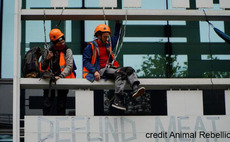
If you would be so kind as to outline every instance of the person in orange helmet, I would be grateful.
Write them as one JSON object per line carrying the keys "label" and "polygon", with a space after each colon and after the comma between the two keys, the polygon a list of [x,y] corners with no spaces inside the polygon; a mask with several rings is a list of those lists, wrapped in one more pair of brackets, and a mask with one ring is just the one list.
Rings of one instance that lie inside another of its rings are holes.
{"label": "person in orange helmet", "polygon": [[115,34],[110,39],[111,31],[108,25],[102,24],[99,25],[95,28],[94,35],[96,38],[94,41],[90,42],[84,50],[83,55],[83,78],[85,78],[92,82],[95,80],[98,81],[102,78],[110,79],[115,80],[115,94],[114,99],[112,103],[112,107],[113,107],[120,110],[126,110],[126,107],[124,105],[124,98],[123,100],[124,93],[124,89],[127,82],[129,83],[133,91],[132,96],[133,98],[137,98],[145,93],[145,88],[139,86],[140,83],[138,79],[134,69],[131,67],[119,67],[119,66],[118,62],[114,59],[113,50],[116,46],[119,37],[119,33],[121,25],[119,22],[116,22],[115,30]]}
{"label": "person in orange helmet", "polygon": [[[41,61],[41,69],[39,70],[47,70],[51,71],[54,75],[56,80],[60,79],[61,78],[75,78],[76,76],[74,71],[76,68],[74,63],[72,50],[65,44],[65,39],[64,35],[60,30],[55,28],[51,30],[49,34],[50,40],[51,41],[53,45],[49,48],[49,51],[45,52],[43,57]],[[55,90],[51,90],[51,93],[49,97],[49,91],[48,89],[44,89],[43,106],[43,114],[46,115],[65,115],[67,94],[69,90],[57,90],[57,104],[53,104],[55,97]],[[51,108],[55,108],[54,105],[56,105],[56,111]]]}

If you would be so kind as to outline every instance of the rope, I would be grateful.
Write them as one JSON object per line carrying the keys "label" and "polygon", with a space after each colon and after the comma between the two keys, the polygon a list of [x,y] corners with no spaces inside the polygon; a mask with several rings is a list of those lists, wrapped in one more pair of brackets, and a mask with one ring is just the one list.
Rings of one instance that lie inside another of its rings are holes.
{"label": "rope", "polygon": [[[105,68],[108,68],[110,66],[109,63],[110,56],[111,56],[109,52],[109,56],[106,62],[106,64]],[[105,7],[103,7],[103,12],[104,22],[106,26],[106,18],[105,11]],[[109,40],[111,48],[112,48],[111,37],[109,34]]]}
{"label": "rope", "polygon": [[214,28],[213,24],[209,22],[208,18],[207,20],[207,15],[205,10],[203,8],[204,15],[205,13],[206,22],[213,28]]}
{"label": "rope", "polygon": [[48,46],[46,38],[46,32],[45,21],[46,17],[45,10],[44,8],[44,17],[43,21],[44,33],[45,47],[45,49],[48,49]]}
{"label": "rope", "polygon": [[[113,65],[114,62],[119,54],[121,49],[122,49],[123,45],[123,40],[126,34],[126,28],[128,17],[127,19],[128,11],[126,8],[126,13],[125,18],[126,22],[125,20],[124,33],[122,39],[122,41],[120,45],[119,47],[119,45],[121,34],[122,26],[120,29],[118,39],[115,50],[114,57],[114,58],[111,64]],[[104,21],[106,25],[105,7],[103,7],[103,11]],[[106,64],[106,68],[109,67],[109,60],[111,55],[109,53],[109,56]],[[109,40],[111,48],[112,48],[111,37],[112,36],[109,36]]]}
{"label": "rope", "polygon": [[[47,49],[47,54],[49,52],[49,48],[50,44],[47,44],[46,35],[46,30],[45,21],[46,17],[45,10],[44,8],[44,17],[43,22],[44,32],[45,46],[46,51]],[[52,67],[52,59],[51,62],[49,64],[50,67]],[[52,73],[51,68],[49,71]]]}
{"label": "rope", "polygon": [[[62,20],[59,20],[59,23],[55,26],[58,28],[61,23]],[[64,11],[64,6],[63,8],[60,16],[62,16]]]}
{"label": "rope", "polygon": [[[120,52],[123,46],[123,41],[126,34],[126,29],[128,17],[127,19],[128,11],[128,9],[126,9],[125,21],[124,30],[124,31],[121,44],[120,43],[120,47],[119,45],[118,47],[119,39],[118,40],[115,52],[114,58],[112,62],[112,64],[113,64]],[[121,32],[120,34],[119,32],[119,38],[120,36]]]}
{"label": "rope", "polygon": [[115,52],[114,57],[116,55],[118,47],[120,40],[122,27],[121,27],[119,32],[119,36],[118,39],[115,50],[114,54]]}
{"label": "rope", "polygon": [[209,22],[209,20],[207,18],[206,12],[203,8],[203,11],[205,15],[206,20],[209,25],[209,30],[208,34],[209,40],[209,51],[211,60],[210,61],[211,75],[211,79],[210,79],[212,86],[212,91],[213,89],[213,84],[214,86],[213,81],[213,64],[212,63],[213,59],[211,47],[211,40],[210,29],[210,25],[213,29],[214,28],[213,24]]}
{"label": "rope", "polygon": [[103,13],[105,25],[106,25],[106,20],[105,11],[105,7],[103,7]]}

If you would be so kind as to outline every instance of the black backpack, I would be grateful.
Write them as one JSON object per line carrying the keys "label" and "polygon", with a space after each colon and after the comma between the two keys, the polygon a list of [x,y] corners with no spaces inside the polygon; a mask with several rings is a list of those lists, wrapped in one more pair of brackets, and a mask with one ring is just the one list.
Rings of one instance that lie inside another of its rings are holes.
{"label": "black backpack", "polygon": [[[46,71],[46,70],[41,72],[40,70],[39,59],[44,53],[45,51],[40,47],[33,47],[27,52],[23,59],[22,64],[22,71],[23,77],[28,78],[41,78],[45,79],[54,77],[53,73],[49,72],[51,71]],[[77,68],[74,61],[73,73],[74,73],[76,77],[76,74],[74,70],[78,69]],[[64,53],[65,55],[65,51],[66,51],[65,49]]]}
{"label": "black backpack", "polygon": [[23,77],[28,78],[39,78],[40,76],[39,63],[39,59],[43,52],[43,49],[40,47],[34,47],[30,49],[25,55],[22,61],[22,71]]}
{"label": "black backpack", "polygon": [[28,78],[40,78],[45,79],[49,78],[49,95],[47,96],[51,97],[52,82],[56,83],[55,84],[54,86],[55,90],[55,94],[57,95],[56,82],[55,76],[49,71],[40,71],[40,69],[39,58],[44,54],[44,50],[40,47],[33,47],[27,52],[23,59],[22,64],[22,71],[23,77]]}

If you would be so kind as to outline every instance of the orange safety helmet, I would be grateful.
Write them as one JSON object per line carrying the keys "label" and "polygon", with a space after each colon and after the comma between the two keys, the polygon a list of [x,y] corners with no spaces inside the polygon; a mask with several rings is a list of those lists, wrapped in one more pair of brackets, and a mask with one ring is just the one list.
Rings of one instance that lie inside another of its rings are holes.
{"label": "orange safety helmet", "polygon": [[53,42],[57,41],[60,37],[64,36],[64,34],[58,29],[52,29],[49,34],[50,40]]}
{"label": "orange safety helmet", "polygon": [[110,30],[109,26],[108,26],[105,24],[102,24],[98,25],[95,29],[94,34],[96,37],[97,35],[96,36],[97,33],[98,32],[109,32],[107,33],[111,34],[111,30]]}

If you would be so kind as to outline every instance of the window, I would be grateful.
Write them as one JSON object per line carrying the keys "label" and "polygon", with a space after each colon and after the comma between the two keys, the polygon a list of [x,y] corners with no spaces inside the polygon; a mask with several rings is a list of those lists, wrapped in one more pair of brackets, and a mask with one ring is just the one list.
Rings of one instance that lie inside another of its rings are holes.
{"label": "window", "polygon": [[225,109],[225,99],[224,90],[204,90],[203,93],[203,103],[204,115],[224,115],[226,114]]}

